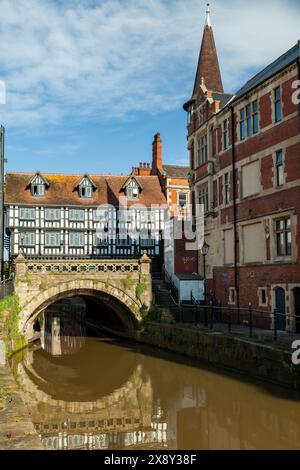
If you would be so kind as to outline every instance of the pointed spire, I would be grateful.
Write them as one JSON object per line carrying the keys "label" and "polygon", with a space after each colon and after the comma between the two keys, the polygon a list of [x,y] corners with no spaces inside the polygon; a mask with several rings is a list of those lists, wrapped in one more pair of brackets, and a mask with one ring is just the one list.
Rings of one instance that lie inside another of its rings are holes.
{"label": "pointed spire", "polygon": [[203,35],[197,70],[194,87],[193,95],[196,95],[203,80],[208,90],[222,93],[224,92],[222,82],[220,69],[218,59],[211,22],[210,9],[210,5],[208,2],[206,13],[206,20]]}
{"label": "pointed spire", "polygon": [[211,27],[211,23],[210,10],[210,4],[208,3],[207,2],[206,18],[206,25],[210,27]]}

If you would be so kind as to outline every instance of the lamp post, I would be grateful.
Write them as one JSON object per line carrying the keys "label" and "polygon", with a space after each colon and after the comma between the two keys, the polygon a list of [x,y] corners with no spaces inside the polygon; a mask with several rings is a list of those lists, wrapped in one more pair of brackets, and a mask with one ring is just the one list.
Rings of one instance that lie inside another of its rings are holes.
{"label": "lamp post", "polygon": [[209,251],[210,246],[209,245],[204,239],[204,242],[201,249],[201,253],[203,257],[203,269],[204,287],[204,303],[206,303],[206,257]]}

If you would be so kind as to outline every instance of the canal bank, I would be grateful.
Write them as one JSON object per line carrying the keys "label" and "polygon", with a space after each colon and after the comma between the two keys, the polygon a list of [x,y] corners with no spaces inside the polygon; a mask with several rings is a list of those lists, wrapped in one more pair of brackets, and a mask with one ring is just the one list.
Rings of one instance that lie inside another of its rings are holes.
{"label": "canal bank", "polygon": [[300,366],[294,366],[291,361],[291,351],[281,349],[273,345],[265,344],[234,335],[175,324],[147,322],[143,330],[137,333],[136,340],[143,343],[181,354],[187,357],[198,360],[214,367],[219,367],[245,375],[249,378],[257,379],[296,390],[300,390]]}

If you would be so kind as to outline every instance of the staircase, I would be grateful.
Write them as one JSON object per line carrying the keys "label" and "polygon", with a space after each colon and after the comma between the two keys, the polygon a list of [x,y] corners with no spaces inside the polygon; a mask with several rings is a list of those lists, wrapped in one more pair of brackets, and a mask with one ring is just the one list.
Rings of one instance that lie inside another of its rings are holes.
{"label": "staircase", "polygon": [[155,276],[152,281],[153,289],[153,295],[155,304],[161,312],[161,319],[168,322],[172,321],[173,322],[180,312],[180,308],[179,307],[172,298],[171,291],[167,283],[164,281],[163,276],[159,277]]}

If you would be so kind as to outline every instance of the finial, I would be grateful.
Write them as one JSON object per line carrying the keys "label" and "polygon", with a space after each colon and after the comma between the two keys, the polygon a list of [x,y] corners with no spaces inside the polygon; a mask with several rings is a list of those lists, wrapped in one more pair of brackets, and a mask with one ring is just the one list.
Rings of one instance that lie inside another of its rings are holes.
{"label": "finial", "polygon": [[207,3],[206,18],[206,25],[210,27],[211,27],[211,23],[210,10],[210,3]]}

